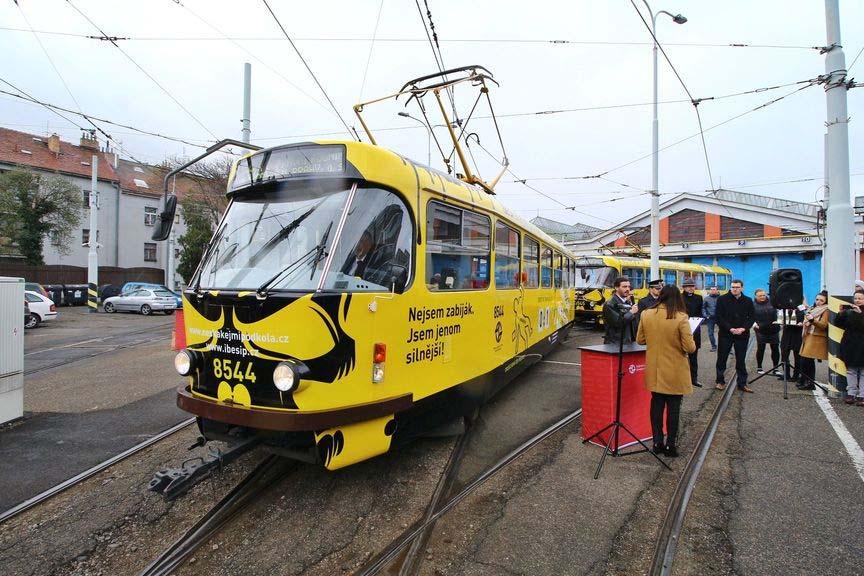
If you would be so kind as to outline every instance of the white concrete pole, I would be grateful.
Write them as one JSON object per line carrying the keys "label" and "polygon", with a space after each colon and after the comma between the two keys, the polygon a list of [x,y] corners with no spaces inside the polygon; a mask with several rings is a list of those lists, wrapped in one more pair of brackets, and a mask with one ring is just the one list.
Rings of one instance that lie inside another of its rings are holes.
{"label": "white concrete pole", "polygon": [[[659,165],[658,161],[659,149],[658,108],[658,81],[657,42],[653,42],[653,108],[652,131],[652,179],[651,200],[650,249],[650,269],[649,280],[660,279],[659,264],[659,203]],[[656,37],[656,15],[652,13],[652,31]]]}
{"label": "white concrete pole", "polygon": [[[825,0],[827,34],[826,77],[825,89],[827,106],[828,180],[829,199],[826,214],[826,235],[828,244],[824,253],[830,311],[837,313],[842,302],[840,297],[851,294],[853,290],[855,265],[854,260],[854,217],[850,199],[850,174],[849,167],[847,93],[845,56],[842,49],[838,0]],[[839,329],[829,330],[829,378],[832,384],[839,389],[845,389],[845,367],[836,356],[839,346]],[[832,325],[837,314],[831,314]]]}
{"label": "white concrete pole", "polygon": [[650,233],[650,280],[660,278],[659,266],[660,234],[660,225],[659,158],[658,93],[658,62],[657,57],[658,47],[656,39],[656,19],[659,14],[664,14],[670,17],[676,24],[683,24],[688,20],[681,15],[674,15],[664,10],[653,13],[647,0],[643,0],[651,18],[651,29],[654,40],[653,47],[653,109],[652,132],[652,175]]}
{"label": "white concrete pole", "polygon": [[251,127],[251,121],[250,117],[251,113],[251,63],[244,63],[244,98],[243,103],[242,134],[242,141],[246,143],[250,143]]}
{"label": "white concrete pole", "polygon": [[89,312],[94,313],[98,311],[98,232],[98,156],[93,154],[91,160],[91,190],[89,196],[90,221],[89,226],[90,230],[89,234],[88,267],[88,302]]}

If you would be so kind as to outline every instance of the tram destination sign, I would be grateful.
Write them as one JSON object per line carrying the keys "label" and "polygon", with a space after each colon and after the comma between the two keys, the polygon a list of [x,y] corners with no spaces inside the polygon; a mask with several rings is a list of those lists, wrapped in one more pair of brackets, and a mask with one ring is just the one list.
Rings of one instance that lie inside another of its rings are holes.
{"label": "tram destination sign", "polygon": [[288,178],[345,174],[346,153],[344,145],[310,145],[281,148],[257,153],[239,161],[231,189],[236,190],[250,185]]}

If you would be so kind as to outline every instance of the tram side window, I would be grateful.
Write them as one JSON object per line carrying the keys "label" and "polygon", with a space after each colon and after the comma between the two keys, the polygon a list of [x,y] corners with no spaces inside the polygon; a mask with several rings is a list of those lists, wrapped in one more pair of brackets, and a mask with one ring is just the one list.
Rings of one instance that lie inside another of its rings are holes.
{"label": "tram side window", "polygon": [[719,290],[727,290],[729,286],[729,282],[727,281],[729,277],[725,274],[717,274],[717,282]]}
{"label": "tram side window", "polygon": [[552,288],[552,258],[553,258],[551,249],[544,246],[541,253],[541,287],[546,288]]}
{"label": "tram side window", "polygon": [[704,287],[709,288],[716,285],[715,274],[712,272],[708,272],[704,274]]}
{"label": "tram side window", "polygon": [[491,242],[491,224],[488,217],[433,201],[429,203],[427,214],[427,285],[430,290],[461,290],[484,289],[488,287],[490,271],[489,266]]}
{"label": "tram side window", "polygon": [[566,289],[570,287],[571,283],[571,268],[572,264],[569,258],[565,256],[562,262],[562,287]]}
{"label": "tram side window", "polygon": [[695,286],[697,290],[703,290],[704,288],[703,272],[698,272],[693,274],[692,275],[695,281],[696,286]]}
{"label": "tram side window", "polygon": [[562,288],[562,257],[559,253],[555,252],[553,261],[554,265],[553,276],[554,288]]}
{"label": "tram side window", "polygon": [[520,266],[520,249],[518,232],[501,222],[497,222],[495,232],[495,286],[500,289],[517,288],[519,284]]}
{"label": "tram side window", "polygon": [[524,264],[523,281],[528,288],[537,288],[539,285],[539,279],[538,270],[539,264],[540,246],[538,242],[527,236],[524,241],[523,256]]}
{"label": "tram side window", "polygon": [[644,287],[644,282],[645,270],[642,268],[624,268],[622,271],[622,275],[627,277],[630,279],[631,289],[640,289]]}
{"label": "tram side window", "polygon": [[663,270],[661,271],[664,283],[668,285],[678,285],[677,278],[677,274],[675,270]]}

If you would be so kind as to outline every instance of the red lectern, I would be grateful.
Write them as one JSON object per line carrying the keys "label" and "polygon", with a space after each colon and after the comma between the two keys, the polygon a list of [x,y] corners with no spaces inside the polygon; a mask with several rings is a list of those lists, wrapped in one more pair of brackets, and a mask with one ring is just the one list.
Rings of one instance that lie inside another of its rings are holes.
{"label": "red lectern", "polygon": [[[641,440],[651,439],[652,435],[649,411],[651,395],[644,387],[645,347],[637,344],[625,344],[622,349],[617,343],[581,347],[582,381],[582,439],[601,446],[607,446],[613,455],[617,455],[620,448],[636,444],[637,440],[629,432]],[[612,426],[616,418],[616,404],[619,364],[623,373],[620,395],[621,404],[618,416],[622,429]],[[617,432],[618,438],[611,437]]]}

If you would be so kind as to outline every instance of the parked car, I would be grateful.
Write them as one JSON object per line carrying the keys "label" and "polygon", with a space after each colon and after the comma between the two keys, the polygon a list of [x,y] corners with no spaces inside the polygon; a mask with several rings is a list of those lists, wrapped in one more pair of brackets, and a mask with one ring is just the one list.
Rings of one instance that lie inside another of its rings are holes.
{"label": "parked car", "polygon": [[168,315],[173,314],[177,305],[174,293],[164,289],[139,288],[126,293],[106,299],[103,304],[103,308],[106,313],[112,313],[116,311],[136,311],[146,316],[156,311],[160,311]]}
{"label": "parked car", "polygon": [[182,297],[177,293],[171,290],[165,286],[153,283],[135,282],[126,282],[121,289],[121,295],[125,294],[139,288],[156,289],[167,291],[171,293],[175,297],[177,310],[182,308]]}
{"label": "parked car", "polygon": [[25,291],[31,291],[36,292],[46,297],[46,298],[50,298],[50,296],[46,290],[41,284],[34,282],[25,282]]}
{"label": "parked car", "polygon": [[29,305],[25,297],[24,304],[24,321],[25,327],[29,320],[30,312],[30,310]]}
{"label": "parked car", "polygon": [[29,314],[25,320],[25,328],[35,328],[42,322],[55,319],[58,315],[54,302],[48,298],[37,292],[33,291],[25,290],[25,301],[29,308]]}

